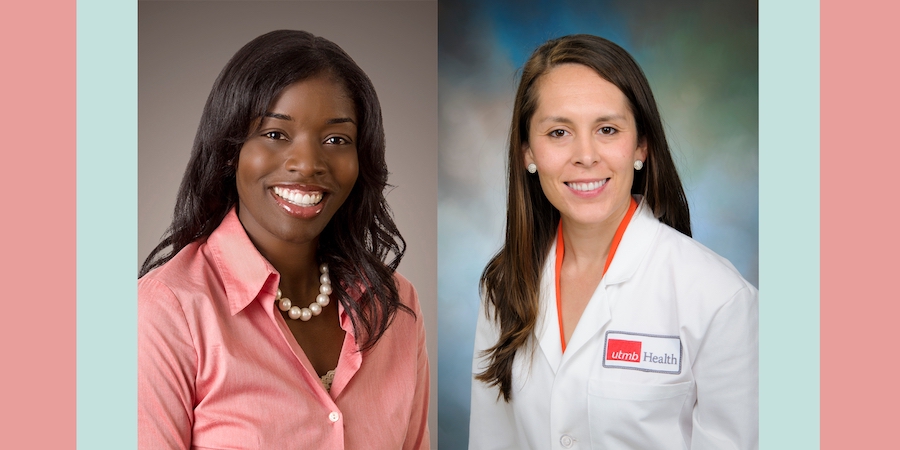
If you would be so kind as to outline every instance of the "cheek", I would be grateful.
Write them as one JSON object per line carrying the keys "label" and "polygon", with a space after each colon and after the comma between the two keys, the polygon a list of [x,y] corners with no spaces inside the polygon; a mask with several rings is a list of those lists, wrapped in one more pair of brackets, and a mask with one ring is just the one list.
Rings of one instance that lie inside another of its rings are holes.
{"label": "cheek", "polygon": [[567,163],[569,162],[569,158],[561,157],[557,154],[551,154],[547,155],[535,156],[535,163],[537,166],[539,175],[542,173],[547,176],[560,176],[566,168]]}
{"label": "cheek", "polygon": [[606,156],[611,163],[618,167],[627,168],[633,168],[634,161],[638,159],[645,159],[641,157],[640,150],[637,146],[637,143],[633,141],[628,141],[614,147],[611,147]]}
{"label": "cheek", "polygon": [[540,177],[540,175],[544,167],[548,165],[545,159],[543,154],[539,148],[531,147],[524,155],[524,160],[526,164],[534,163],[538,169],[537,173]]}
{"label": "cheek", "polygon": [[616,166],[623,168],[633,168],[633,163],[637,156],[633,149],[634,148],[624,148],[620,151],[610,156],[614,159]]}
{"label": "cheek", "polygon": [[237,188],[240,196],[265,174],[268,173],[271,162],[271,158],[267,158],[265,152],[252,146],[245,145],[239,152],[237,160],[236,174]]}
{"label": "cheek", "polygon": [[336,177],[342,185],[347,187],[348,191],[354,186],[359,174],[359,162],[357,152],[348,152],[348,154],[342,156],[332,164],[332,170]]}
{"label": "cheek", "polygon": [[558,206],[554,200],[557,196],[557,189],[562,188],[555,181],[550,179],[546,176],[539,175],[539,182],[541,186],[542,190],[544,194],[551,202],[554,206]]}
{"label": "cheek", "polygon": [[552,201],[556,196],[557,191],[560,187],[559,179],[568,161],[568,159],[560,149],[552,149],[542,145],[538,145],[531,148],[531,157],[537,166],[537,175],[544,194]]}

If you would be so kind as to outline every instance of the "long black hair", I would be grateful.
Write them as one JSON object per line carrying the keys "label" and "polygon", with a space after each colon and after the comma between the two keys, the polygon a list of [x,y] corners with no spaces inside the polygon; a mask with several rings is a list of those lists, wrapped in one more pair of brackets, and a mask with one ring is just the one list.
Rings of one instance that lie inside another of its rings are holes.
{"label": "long black hair", "polygon": [[490,362],[486,370],[476,376],[478,380],[499,388],[502,399],[510,401],[512,365],[516,352],[525,346],[532,337],[540,308],[539,299],[540,274],[557,229],[561,214],[545,196],[537,176],[528,174],[522,164],[531,119],[537,107],[537,80],[560,64],[579,64],[593,69],[597,74],[617,87],[627,98],[637,126],[638,138],[646,140],[648,153],[643,171],[635,171],[631,193],[643,195],[643,200],[659,220],[686,235],[691,236],[689,208],[666,138],[656,103],[645,75],[639,66],[625,50],[608,40],[592,35],[581,34],[562,37],[548,41],[535,50],[524,66],[516,95],[510,132],[508,162],[508,193],[505,244],[486,266],[481,278],[481,286],[485,296],[485,306],[492,306],[495,321],[500,329],[500,340],[486,352]]}
{"label": "long black hair", "polygon": [[324,73],[342,84],[353,100],[359,122],[357,148],[360,171],[353,189],[320,236],[317,259],[330,265],[334,294],[350,317],[361,349],[372,347],[386,330],[398,309],[413,312],[400,302],[393,275],[405,251],[406,245],[393,220],[384,196],[388,175],[385,157],[385,141],[380,103],[370,79],[340,47],[328,40],[303,31],[277,30],[260,36],[248,43],[233,56],[215,81],[203,111],[190,158],[178,192],[172,223],[159,243],[142,264],[140,277],[169,260],[190,243],[207,238],[218,226],[238,200],[235,176],[238,155],[253,123],[264,115],[271,102],[289,85]]}

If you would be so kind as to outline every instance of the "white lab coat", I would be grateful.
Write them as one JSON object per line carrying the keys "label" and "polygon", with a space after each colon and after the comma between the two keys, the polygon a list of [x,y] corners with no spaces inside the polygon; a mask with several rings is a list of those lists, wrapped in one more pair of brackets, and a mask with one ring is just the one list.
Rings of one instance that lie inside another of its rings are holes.
{"label": "white lab coat", "polygon": [[[498,401],[498,391],[477,380],[472,381],[470,449],[629,449],[652,450],[677,449],[758,449],[758,293],[727,260],[657,220],[642,202],[625,232],[610,267],[594,293],[562,354],[555,300],[555,245],[551,249],[542,273],[540,300],[543,311],[536,327],[532,348],[518,351],[513,365],[511,402]],[[609,337],[628,337],[618,332],[650,336],[643,339],[681,348],[681,354],[669,358],[681,364],[663,372],[623,368],[629,364],[612,360],[605,350]],[[480,373],[488,365],[481,352],[498,342],[498,326],[486,318],[483,307],[477,325],[473,373]]]}

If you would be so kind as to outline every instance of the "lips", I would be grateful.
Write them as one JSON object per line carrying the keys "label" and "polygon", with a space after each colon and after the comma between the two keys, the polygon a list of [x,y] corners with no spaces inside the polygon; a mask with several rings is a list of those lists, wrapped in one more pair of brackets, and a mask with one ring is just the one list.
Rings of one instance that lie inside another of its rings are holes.
{"label": "lips", "polygon": [[587,182],[566,182],[565,184],[571,189],[575,191],[582,192],[588,192],[596,190],[605,185],[609,178],[606,179]]}
{"label": "lips", "polygon": [[310,219],[316,217],[323,211],[326,201],[327,193],[322,187],[316,186],[307,186],[293,185],[291,186],[274,186],[270,188],[271,196],[279,206],[290,216],[301,219]]}
{"label": "lips", "polygon": [[287,202],[300,207],[310,207],[319,204],[322,200],[324,195],[322,191],[285,188],[285,187],[276,186],[272,188],[274,194]]}

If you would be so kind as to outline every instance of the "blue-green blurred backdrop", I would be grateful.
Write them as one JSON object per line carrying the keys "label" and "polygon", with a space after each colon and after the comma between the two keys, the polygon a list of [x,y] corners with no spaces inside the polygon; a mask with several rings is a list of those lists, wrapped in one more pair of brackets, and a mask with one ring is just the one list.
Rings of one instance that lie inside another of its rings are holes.
{"label": "blue-green blurred backdrop", "polygon": [[[610,39],[629,51],[646,73],[659,106],[690,205],[694,238],[731,261],[748,281],[758,286],[758,10],[756,1],[576,1],[514,0],[476,1],[439,0],[439,93],[438,294],[439,298],[438,439],[440,450],[466,449],[473,336],[479,306],[478,279],[485,264],[501,245],[505,216],[506,147],[513,100],[520,68],[533,50],[547,39],[573,33],[590,33]],[[802,163],[786,157],[793,164]]]}

